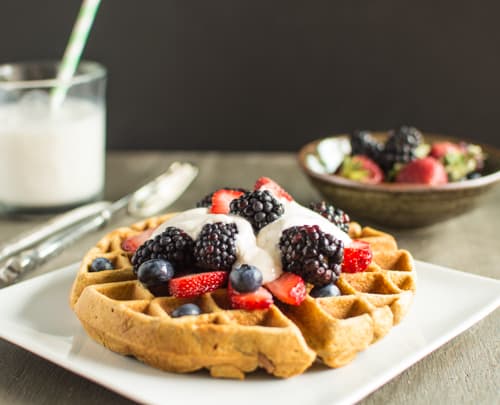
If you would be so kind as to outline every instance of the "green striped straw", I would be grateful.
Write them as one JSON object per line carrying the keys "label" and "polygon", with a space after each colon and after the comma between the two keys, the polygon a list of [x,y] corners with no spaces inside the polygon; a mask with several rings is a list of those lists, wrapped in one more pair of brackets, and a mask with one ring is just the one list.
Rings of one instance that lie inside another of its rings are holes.
{"label": "green striped straw", "polygon": [[70,37],[58,72],[57,79],[58,83],[51,93],[51,106],[53,110],[59,108],[65,99],[69,84],[75,72],[78,65],[97,11],[100,4],[101,0],[83,0],[82,4]]}

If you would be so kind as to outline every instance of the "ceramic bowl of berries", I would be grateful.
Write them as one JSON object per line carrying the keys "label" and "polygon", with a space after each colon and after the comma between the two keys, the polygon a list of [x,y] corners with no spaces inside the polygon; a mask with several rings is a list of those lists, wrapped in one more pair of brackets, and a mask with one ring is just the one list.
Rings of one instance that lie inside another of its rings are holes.
{"label": "ceramic bowl of berries", "polygon": [[403,126],[397,129],[384,132],[374,132],[359,130],[353,133],[333,136],[316,140],[306,145],[300,150],[298,159],[301,167],[314,185],[328,201],[335,201],[336,206],[349,211],[354,217],[382,225],[399,228],[412,228],[425,226],[453,218],[477,206],[488,191],[500,181],[500,150],[491,146],[469,143],[450,136],[424,133],[413,127]]}

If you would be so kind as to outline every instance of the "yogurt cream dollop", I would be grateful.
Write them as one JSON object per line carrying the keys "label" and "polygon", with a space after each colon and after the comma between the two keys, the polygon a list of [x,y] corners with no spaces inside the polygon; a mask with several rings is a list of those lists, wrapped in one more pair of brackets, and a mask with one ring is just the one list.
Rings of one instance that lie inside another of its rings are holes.
{"label": "yogurt cream dollop", "polygon": [[229,223],[235,223],[238,230],[236,237],[236,261],[232,268],[245,264],[256,266],[262,273],[264,283],[270,282],[278,278],[282,273],[281,260],[279,246],[279,241],[283,231],[293,226],[310,225],[318,225],[323,232],[328,233],[348,244],[351,240],[348,235],[321,215],[293,201],[280,200],[284,207],[284,214],[277,220],[262,228],[256,236],[250,223],[245,219],[239,216],[231,214],[213,214],[208,212],[208,208],[195,208],[179,213],[159,226],[152,235],[151,239],[160,234],[168,227],[177,227],[186,232],[195,241],[204,225],[218,222]]}

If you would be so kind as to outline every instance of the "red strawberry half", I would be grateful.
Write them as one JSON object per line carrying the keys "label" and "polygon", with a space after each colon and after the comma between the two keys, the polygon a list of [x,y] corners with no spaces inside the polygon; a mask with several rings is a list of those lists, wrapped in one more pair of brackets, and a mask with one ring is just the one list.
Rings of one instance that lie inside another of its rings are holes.
{"label": "red strawberry half", "polygon": [[441,142],[437,142],[433,144],[430,151],[430,155],[435,158],[438,159],[445,157],[448,153],[463,153],[463,149],[457,144],[451,142],[445,141]]}
{"label": "red strawberry half", "polygon": [[273,298],[270,292],[266,289],[260,286],[256,291],[248,293],[239,293],[231,288],[230,283],[228,286],[228,296],[233,309],[241,309],[248,310],[265,309],[269,308],[273,303]]}
{"label": "red strawberry half", "polygon": [[300,305],[306,296],[306,287],[302,278],[298,275],[289,272],[285,272],[277,279],[265,285],[277,299],[287,304],[294,305]]}
{"label": "red strawberry half", "polygon": [[371,263],[373,255],[369,243],[364,241],[354,240],[344,248],[344,257],[342,267],[342,272],[351,273],[355,273],[364,271],[368,266]]}
{"label": "red strawberry half", "polygon": [[134,253],[137,249],[151,237],[156,228],[152,228],[145,231],[139,234],[130,237],[124,240],[121,245],[122,249],[130,253]]}
{"label": "red strawberry half", "polygon": [[224,271],[213,271],[202,273],[192,274],[181,277],[172,278],[169,282],[169,291],[172,296],[180,298],[185,298],[198,296],[215,290],[225,285],[228,277],[228,273]]}
{"label": "red strawberry half", "polygon": [[222,189],[213,193],[211,206],[209,212],[216,214],[225,214],[229,213],[229,209],[231,201],[238,198],[245,193],[236,190]]}
{"label": "red strawberry half", "polygon": [[426,158],[415,160],[406,165],[398,174],[396,177],[396,182],[403,183],[412,183],[430,185],[439,185],[448,183],[448,177],[445,168],[441,162],[432,157],[426,157]]}
{"label": "red strawberry half", "polygon": [[254,190],[267,190],[277,198],[282,198],[288,201],[293,201],[292,196],[285,191],[281,186],[271,179],[267,177],[261,177],[255,182]]}
{"label": "red strawberry half", "polygon": [[384,176],[381,168],[371,159],[363,155],[355,155],[353,156],[346,156],[341,167],[339,172],[340,176],[353,180],[372,184],[376,184],[382,182]]}

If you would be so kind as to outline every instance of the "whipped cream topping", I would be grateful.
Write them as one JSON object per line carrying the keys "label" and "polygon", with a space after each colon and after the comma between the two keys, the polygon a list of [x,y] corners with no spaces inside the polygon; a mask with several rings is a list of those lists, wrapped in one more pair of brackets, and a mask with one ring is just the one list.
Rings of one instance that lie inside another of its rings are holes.
{"label": "whipped cream topping", "polygon": [[321,215],[293,201],[280,200],[284,207],[284,214],[277,220],[262,228],[256,236],[250,223],[245,219],[239,216],[230,214],[212,214],[208,212],[208,208],[195,208],[179,213],[159,226],[152,235],[151,239],[160,234],[168,227],[176,227],[183,230],[195,241],[204,225],[218,222],[229,223],[235,223],[238,230],[236,237],[236,261],[232,268],[245,264],[256,266],[262,273],[264,283],[272,281],[279,277],[282,272],[281,259],[279,247],[279,242],[282,232],[289,227],[305,225],[318,225],[323,232],[328,233],[348,244],[351,240],[348,235]]}

